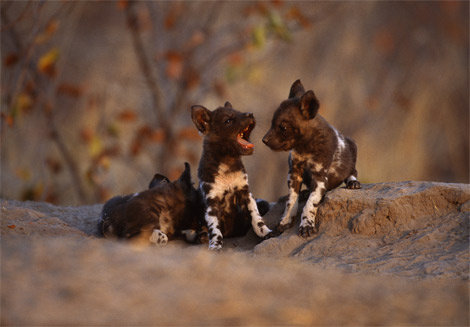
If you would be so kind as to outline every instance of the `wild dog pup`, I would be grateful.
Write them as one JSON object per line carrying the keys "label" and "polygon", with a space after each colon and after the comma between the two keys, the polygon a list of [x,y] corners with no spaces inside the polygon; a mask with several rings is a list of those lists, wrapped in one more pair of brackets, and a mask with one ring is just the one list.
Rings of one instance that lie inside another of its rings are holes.
{"label": "wild dog pup", "polygon": [[202,241],[204,237],[204,207],[200,193],[195,189],[191,181],[190,165],[185,162],[185,170],[177,181],[171,182],[164,175],[156,174],[149,185],[149,190],[125,196],[116,196],[105,203],[98,224],[98,232],[105,237],[130,238],[139,237],[148,239],[150,243],[163,245],[172,239],[184,234],[189,242],[195,242]]}
{"label": "wild dog pup", "polygon": [[255,120],[252,113],[242,113],[232,108],[230,103],[226,102],[224,106],[211,111],[200,105],[195,105],[191,107],[192,120],[199,131],[204,136],[203,145],[203,151],[198,170],[199,184],[206,207],[205,218],[209,232],[209,249],[218,250],[222,248],[223,237],[232,237],[245,235],[251,226],[259,237],[267,237],[272,232],[266,225],[262,219],[256,202],[249,190],[247,174],[241,159],[242,155],[251,155],[254,150],[254,146],[249,140],[250,135],[255,126]]}
{"label": "wild dog pup", "polygon": [[359,189],[361,185],[357,179],[357,172],[355,167],[357,154],[357,147],[351,139],[342,135],[323,118],[318,114],[319,102],[312,90],[305,92],[303,85],[298,79],[291,87],[288,99],[282,102],[274,114],[270,129],[264,137],[262,141],[274,151],[289,151],[288,198],[285,210],[277,229],[280,233],[291,227],[293,218],[297,214],[298,196],[303,182],[306,186],[310,193],[302,213],[299,231],[299,236],[308,237],[316,233],[315,218],[318,207],[326,192],[337,187],[344,181],[348,189]]}

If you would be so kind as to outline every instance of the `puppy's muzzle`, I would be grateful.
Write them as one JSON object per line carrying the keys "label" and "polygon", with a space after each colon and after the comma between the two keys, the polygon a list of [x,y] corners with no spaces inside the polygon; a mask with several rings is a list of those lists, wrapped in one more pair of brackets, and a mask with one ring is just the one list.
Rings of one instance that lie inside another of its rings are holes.
{"label": "puppy's muzzle", "polygon": [[262,141],[265,145],[269,146],[270,139],[269,134],[270,133],[266,134],[263,138]]}

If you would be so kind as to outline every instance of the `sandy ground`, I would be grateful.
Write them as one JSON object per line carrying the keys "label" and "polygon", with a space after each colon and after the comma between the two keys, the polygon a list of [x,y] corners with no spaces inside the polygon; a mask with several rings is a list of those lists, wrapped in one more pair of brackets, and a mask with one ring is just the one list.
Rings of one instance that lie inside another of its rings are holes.
{"label": "sandy ground", "polygon": [[[328,193],[318,212],[319,234],[309,239],[297,237],[298,223],[279,237],[261,242],[251,231],[243,238],[226,239],[222,253],[212,253],[203,245],[191,245],[175,240],[162,248],[97,238],[94,228],[102,205],[74,207],[59,207],[45,203],[1,200],[1,325],[462,325],[469,326],[469,268],[470,186],[465,184],[403,182],[365,185],[362,190],[339,189]],[[265,217],[267,224],[274,227],[282,212],[286,198],[280,198]]]}

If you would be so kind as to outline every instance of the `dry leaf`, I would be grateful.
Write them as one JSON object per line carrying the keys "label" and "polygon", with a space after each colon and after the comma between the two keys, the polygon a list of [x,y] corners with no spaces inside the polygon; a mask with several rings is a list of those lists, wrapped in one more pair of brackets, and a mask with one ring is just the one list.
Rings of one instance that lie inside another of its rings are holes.
{"label": "dry leaf", "polygon": [[183,69],[183,56],[180,54],[174,51],[168,51],[165,56],[167,61],[166,74],[169,78],[174,79],[178,79],[181,77]]}
{"label": "dry leaf", "polygon": [[180,130],[177,137],[178,139],[189,140],[201,140],[201,137],[196,129],[192,127],[185,127]]}
{"label": "dry leaf", "polygon": [[46,164],[47,166],[53,174],[57,174],[62,171],[62,167],[63,168],[62,164],[59,160],[51,158],[47,158],[46,160]]}
{"label": "dry leaf", "polygon": [[4,120],[10,128],[11,126],[12,128],[14,121],[14,120],[11,114],[6,114],[2,112],[0,115],[2,120]]}
{"label": "dry leaf", "polygon": [[59,54],[60,52],[58,48],[53,48],[48,52],[41,56],[38,62],[37,66],[39,71],[44,74],[50,77],[55,77],[56,74],[55,65],[59,58]]}
{"label": "dry leaf", "polygon": [[184,11],[184,7],[182,3],[180,2],[173,2],[165,18],[164,23],[164,28],[168,30],[174,28],[175,25],[177,21],[183,12]]}
{"label": "dry leaf", "polygon": [[122,121],[123,122],[132,122],[136,120],[137,116],[135,110],[129,109],[125,109],[118,114],[118,120]]}
{"label": "dry leaf", "polygon": [[123,10],[127,9],[127,8],[129,5],[129,1],[125,0],[121,0],[116,3],[116,4],[118,8],[118,9]]}
{"label": "dry leaf", "polygon": [[66,83],[62,83],[58,86],[57,91],[57,93],[60,94],[66,95],[74,98],[78,98],[83,95],[83,90],[81,86]]}
{"label": "dry leaf", "polygon": [[80,137],[83,142],[88,144],[88,142],[89,144],[94,136],[94,132],[92,129],[88,128],[83,128],[80,132]]}
{"label": "dry leaf", "polygon": [[34,103],[32,97],[28,94],[23,92],[19,94],[16,100],[14,109],[16,113],[20,113],[28,111],[31,109]]}
{"label": "dry leaf", "polygon": [[3,62],[4,67],[8,67],[12,66],[18,62],[19,61],[19,57],[17,53],[9,53],[5,58]]}

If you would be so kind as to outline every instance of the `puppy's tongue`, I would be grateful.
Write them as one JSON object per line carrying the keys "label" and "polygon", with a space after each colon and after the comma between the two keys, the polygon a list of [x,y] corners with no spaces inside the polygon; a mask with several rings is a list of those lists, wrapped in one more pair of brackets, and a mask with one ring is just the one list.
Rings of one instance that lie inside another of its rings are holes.
{"label": "puppy's tongue", "polygon": [[237,137],[237,141],[242,147],[247,149],[254,148],[254,144],[251,143],[242,138],[238,135]]}

